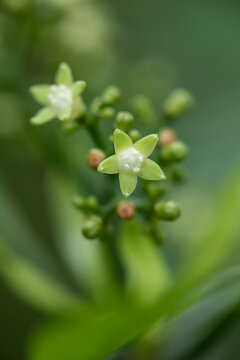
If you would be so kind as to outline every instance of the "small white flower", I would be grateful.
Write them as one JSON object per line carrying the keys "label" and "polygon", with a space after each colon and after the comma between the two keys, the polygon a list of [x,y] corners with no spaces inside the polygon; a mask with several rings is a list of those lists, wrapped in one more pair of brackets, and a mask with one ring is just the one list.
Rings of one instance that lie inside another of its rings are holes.
{"label": "small white flower", "polygon": [[114,174],[119,173],[119,178],[121,191],[125,196],[129,196],[135,189],[137,182],[137,175],[144,179],[151,180],[160,180],[165,179],[165,175],[157,163],[147,158],[153,151],[158,140],[158,136],[154,134],[145,137],[133,144],[131,139],[127,134],[117,128],[114,132],[114,145],[116,154],[109,157],[101,162],[98,168],[98,171],[108,174]]}

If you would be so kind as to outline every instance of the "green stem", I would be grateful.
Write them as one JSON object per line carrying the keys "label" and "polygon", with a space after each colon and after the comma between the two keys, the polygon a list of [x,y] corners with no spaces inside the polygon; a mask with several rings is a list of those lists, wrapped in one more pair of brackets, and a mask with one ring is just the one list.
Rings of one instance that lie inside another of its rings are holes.
{"label": "green stem", "polygon": [[104,140],[100,132],[98,122],[93,123],[95,124],[88,124],[87,123],[86,128],[89,134],[94,142],[96,146],[104,151],[106,151],[106,145]]}

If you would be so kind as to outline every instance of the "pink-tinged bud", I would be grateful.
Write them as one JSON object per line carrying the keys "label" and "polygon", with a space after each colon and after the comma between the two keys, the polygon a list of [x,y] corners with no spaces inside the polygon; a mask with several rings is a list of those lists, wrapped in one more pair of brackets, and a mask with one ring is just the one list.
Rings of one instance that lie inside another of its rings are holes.
{"label": "pink-tinged bud", "polygon": [[133,205],[131,203],[124,201],[123,201],[119,203],[116,210],[118,217],[123,220],[128,220],[132,218],[135,214],[135,210]]}
{"label": "pink-tinged bud", "polygon": [[160,131],[159,136],[159,141],[160,145],[165,146],[166,146],[172,143],[177,139],[177,135],[176,134],[173,130],[167,128]]}
{"label": "pink-tinged bud", "polygon": [[97,149],[94,149],[90,150],[87,156],[87,157],[86,161],[90,168],[96,171],[100,163],[105,159],[105,155],[101,150]]}

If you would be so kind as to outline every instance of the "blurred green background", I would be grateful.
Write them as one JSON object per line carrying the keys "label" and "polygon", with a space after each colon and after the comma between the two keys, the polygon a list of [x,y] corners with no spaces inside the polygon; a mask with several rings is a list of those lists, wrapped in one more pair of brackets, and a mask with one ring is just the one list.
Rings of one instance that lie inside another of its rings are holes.
{"label": "blurred green background", "polygon": [[[161,102],[174,87],[186,87],[192,91],[196,99],[196,107],[184,120],[176,124],[179,137],[189,145],[190,154],[186,162],[188,182],[174,192],[174,196],[184,207],[183,217],[169,229],[169,240],[165,247],[166,256],[174,269],[185,253],[190,252],[192,244],[205,229],[213,203],[218,196],[218,190],[234,171],[238,163],[240,155],[239,148],[240,114],[239,97],[240,59],[240,2],[236,0],[191,1],[187,0],[114,0],[93,1],[55,0],[1,0],[0,5],[0,223],[1,235],[6,236],[8,244],[16,253],[27,257],[72,288],[77,286],[56,247],[48,202],[48,193],[45,182],[51,168],[63,177],[63,169],[67,169],[67,176],[78,177],[78,169],[85,169],[85,177],[88,178],[89,172],[84,162],[84,153],[91,143],[85,134],[66,138],[54,138],[55,125],[49,125],[49,131],[30,128],[29,119],[38,108],[27,91],[32,84],[50,82],[60,61],[67,61],[73,69],[74,77],[86,80],[88,85],[84,98],[88,100],[110,83],[118,85],[123,93],[123,105],[128,108],[132,96],[141,93],[151,96],[157,109],[161,110]],[[18,298],[3,276],[0,283],[0,360],[25,359],[26,341],[34,325],[46,316]],[[239,337],[240,325],[239,320],[229,337],[215,347],[213,352],[198,359],[225,359],[230,350],[232,359],[238,359],[240,355]],[[178,359],[177,355],[166,353],[166,359]],[[94,176],[90,185],[94,192],[96,185]]]}

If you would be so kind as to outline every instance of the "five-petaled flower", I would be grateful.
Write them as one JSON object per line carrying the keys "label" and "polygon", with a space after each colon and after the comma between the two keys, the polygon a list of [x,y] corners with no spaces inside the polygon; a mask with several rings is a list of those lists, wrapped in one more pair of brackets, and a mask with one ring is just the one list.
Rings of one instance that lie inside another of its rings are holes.
{"label": "five-petaled flower", "polygon": [[136,186],[138,176],[147,180],[160,180],[165,179],[165,175],[157,163],[152,160],[147,158],[153,151],[158,141],[158,135],[154,134],[145,137],[133,144],[131,138],[124,132],[118,129],[114,130],[114,146],[116,154],[109,157],[101,162],[98,167],[98,171],[107,174],[114,174],[119,173],[120,188],[123,194],[127,197],[133,192]]}
{"label": "five-petaled flower", "polygon": [[[72,72],[69,66],[65,63],[61,63],[56,74],[56,84],[50,85],[36,85],[31,87],[30,90],[34,98],[42,105],[45,107],[42,109],[33,117],[31,119],[32,124],[39,125],[43,124],[57,117],[61,120],[67,120],[71,117],[74,117],[74,112],[78,115],[81,110],[84,106],[81,100],[80,94],[84,91],[86,84],[84,81],[79,81],[73,82]],[[78,110],[76,113],[76,108]]]}

